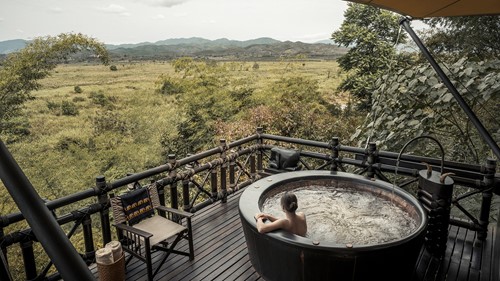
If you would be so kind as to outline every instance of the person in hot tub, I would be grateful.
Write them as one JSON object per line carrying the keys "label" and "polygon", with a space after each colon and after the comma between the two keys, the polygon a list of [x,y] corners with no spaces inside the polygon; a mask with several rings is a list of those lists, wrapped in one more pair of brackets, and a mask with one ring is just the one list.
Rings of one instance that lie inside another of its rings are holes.
{"label": "person in hot tub", "polygon": [[[285,192],[281,199],[281,205],[284,212],[286,216],[285,218],[277,218],[269,214],[261,213],[256,214],[255,216],[257,223],[256,222],[257,230],[261,233],[266,233],[278,229],[283,229],[288,231],[296,235],[305,236],[307,232],[307,226],[305,214],[301,212],[295,212],[298,207],[297,198],[294,194],[289,192]],[[270,223],[263,223],[266,219],[270,221]]]}

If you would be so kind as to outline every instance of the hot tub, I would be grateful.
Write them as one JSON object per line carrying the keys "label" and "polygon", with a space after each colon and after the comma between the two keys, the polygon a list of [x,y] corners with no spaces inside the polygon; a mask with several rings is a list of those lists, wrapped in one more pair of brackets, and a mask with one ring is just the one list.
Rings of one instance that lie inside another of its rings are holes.
{"label": "hot tub", "polygon": [[[299,171],[273,175],[260,180],[247,187],[241,196],[239,203],[239,212],[251,262],[257,272],[267,281],[276,280],[406,280],[411,279],[416,261],[423,244],[427,218],[421,204],[411,195],[405,191],[386,182],[348,173],[324,171]],[[417,228],[407,236],[391,241],[370,245],[343,244],[327,241],[316,241],[309,238],[295,235],[282,230],[261,234],[257,231],[254,215],[262,211],[262,205],[267,197],[284,190],[293,190],[300,187],[319,184],[337,188],[353,188],[393,202],[401,208],[416,221]]]}

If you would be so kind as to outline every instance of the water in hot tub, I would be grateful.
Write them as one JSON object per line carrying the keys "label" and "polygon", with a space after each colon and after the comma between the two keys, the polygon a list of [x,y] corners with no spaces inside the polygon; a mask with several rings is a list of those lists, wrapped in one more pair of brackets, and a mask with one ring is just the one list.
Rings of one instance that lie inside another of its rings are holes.
{"label": "water in hot tub", "polygon": [[[367,192],[361,192],[353,189],[335,188],[330,188],[323,186],[310,186],[294,189],[293,193],[298,197],[298,206],[297,212],[305,212],[308,229],[307,237],[315,241],[327,241],[339,244],[366,245],[373,245],[396,240],[409,235],[417,228],[417,223],[402,209],[393,203]],[[263,212],[272,214],[277,217],[284,217],[280,202],[283,192],[266,199],[262,207]]]}

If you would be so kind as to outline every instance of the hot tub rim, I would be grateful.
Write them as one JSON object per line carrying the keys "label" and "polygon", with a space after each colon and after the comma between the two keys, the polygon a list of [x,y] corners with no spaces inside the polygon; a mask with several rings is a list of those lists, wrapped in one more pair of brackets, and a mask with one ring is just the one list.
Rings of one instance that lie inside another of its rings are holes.
{"label": "hot tub rim", "polygon": [[365,184],[374,185],[386,189],[394,187],[397,195],[410,202],[418,212],[421,219],[420,223],[415,230],[411,234],[396,240],[374,244],[362,244],[358,245],[354,244],[349,247],[344,244],[335,243],[330,241],[320,241],[317,245],[312,239],[293,234],[282,230],[278,230],[260,235],[266,235],[273,240],[277,240],[298,246],[316,250],[322,250],[329,251],[333,249],[339,253],[358,253],[383,249],[402,244],[417,237],[426,229],[427,221],[427,216],[421,204],[416,198],[406,191],[392,184],[378,179],[374,179],[364,176],[343,172],[338,172],[319,170],[305,170],[282,173],[269,176],[253,183],[245,188],[239,200],[239,214],[251,227],[252,231],[257,232],[254,215],[261,211],[260,206],[261,196],[278,183],[287,183],[299,178],[302,180],[312,179],[320,177],[324,178],[331,177],[348,179]]}

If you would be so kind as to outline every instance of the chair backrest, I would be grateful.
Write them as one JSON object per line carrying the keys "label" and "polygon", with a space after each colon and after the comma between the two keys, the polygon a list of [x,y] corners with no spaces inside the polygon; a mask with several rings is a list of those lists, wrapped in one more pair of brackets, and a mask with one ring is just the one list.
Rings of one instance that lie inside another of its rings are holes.
{"label": "chair backrest", "polygon": [[131,191],[119,196],[115,196],[110,198],[113,216],[116,223],[125,223],[129,225],[132,225],[137,223],[145,218],[150,217],[154,214],[154,209],[160,205],[156,184],[153,184],[148,186]]}

